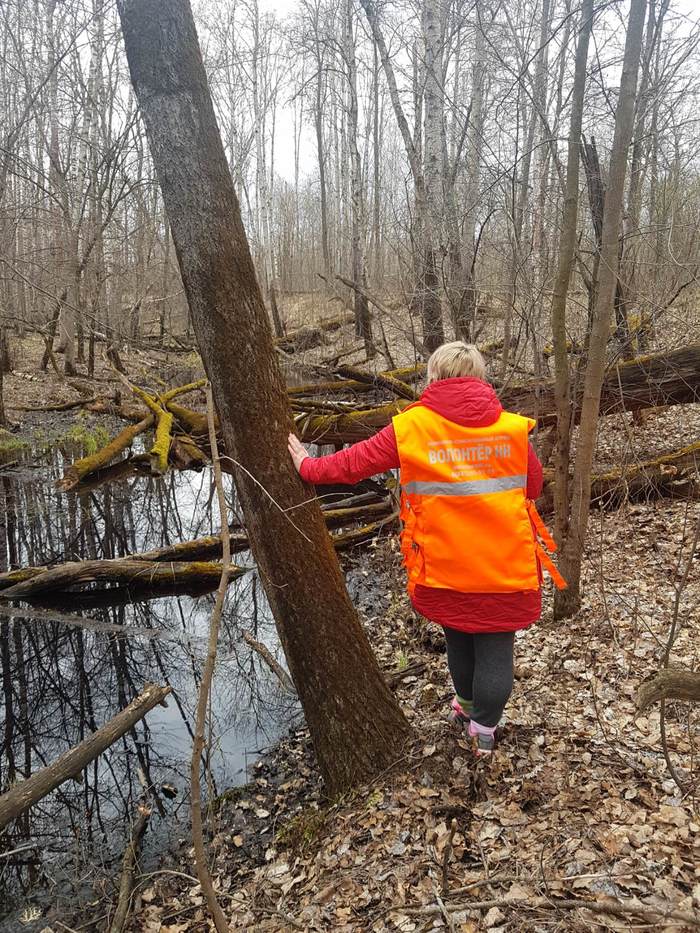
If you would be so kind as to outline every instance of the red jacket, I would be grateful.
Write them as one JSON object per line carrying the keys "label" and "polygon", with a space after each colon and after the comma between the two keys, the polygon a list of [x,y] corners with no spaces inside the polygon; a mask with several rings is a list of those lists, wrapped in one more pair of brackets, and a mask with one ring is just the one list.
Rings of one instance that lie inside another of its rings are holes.
{"label": "red jacket", "polygon": [[[417,586],[412,600],[414,608],[425,617],[439,624],[471,633],[509,631],[525,628],[539,618],[541,611],[541,591],[508,593],[463,593],[451,590]],[[399,468],[399,457],[393,425],[389,425],[373,437],[326,457],[305,459],[301,466],[301,476],[305,481],[318,485],[337,483],[352,484],[376,474]],[[421,403],[449,420],[466,427],[488,426],[498,420],[502,407],[492,387],[484,381],[469,377],[442,380],[429,385],[421,396]],[[542,467],[534,450],[530,444],[528,467],[527,496],[534,500],[541,494],[543,480]]]}

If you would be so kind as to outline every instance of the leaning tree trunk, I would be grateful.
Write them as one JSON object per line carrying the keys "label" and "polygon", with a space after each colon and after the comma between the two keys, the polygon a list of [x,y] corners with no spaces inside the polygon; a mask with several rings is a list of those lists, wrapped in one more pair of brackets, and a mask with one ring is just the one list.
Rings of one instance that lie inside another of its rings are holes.
{"label": "leaning tree trunk", "polygon": [[411,729],[384,680],[350,600],[320,510],[290,464],[285,442],[293,421],[276,357],[268,318],[258,284],[216,121],[191,10],[188,0],[118,0],[132,81],[146,126],[201,354],[213,389],[228,457],[233,461],[237,487],[252,545],[290,669],[304,709],[321,771],[331,794],[388,768],[399,756]]}
{"label": "leaning tree trunk", "polygon": [[574,614],[580,606],[580,583],[582,559],[590,507],[592,465],[596,443],[601,393],[605,374],[606,351],[617,282],[619,258],[619,229],[624,194],[628,154],[633,127],[635,100],[645,14],[646,0],[632,0],[629,16],[608,183],[605,200],[600,256],[600,268],[592,330],[590,336],[574,476],[571,486],[572,498],[570,521],[559,566],[569,585],[567,590],[556,591],[555,614],[559,618]]}

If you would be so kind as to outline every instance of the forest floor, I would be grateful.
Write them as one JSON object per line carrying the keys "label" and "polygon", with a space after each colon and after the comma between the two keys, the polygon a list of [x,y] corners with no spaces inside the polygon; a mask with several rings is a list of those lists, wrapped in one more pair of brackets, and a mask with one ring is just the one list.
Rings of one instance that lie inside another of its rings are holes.
{"label": "forest floor", "polygon": [[[665,721],[667,756],[684,790],[673,779],[666,759],[658,706],[638,716],[634,696],[641,682],[659,668],[673,627],[677,628],[670,663],[692,670],[700,665],[700,575],[693,569],[683,586],[697,504],[661,500],[593,514],[584,571],[585,601],[576,618],[554,624],[548,591],[542,621],[517,638],[516,684],[498,751],[489,760],[475,760],[465,739],[446,722],[450,692],[441,632],[414,616],[403,590],[403,578],[395,541],[387,538],[346,558],[349,586],[375,651],[415,729],[415,740],[396,770],[343,800],[325,800],[305,728],[293,733],[253,767],[250,783],[227,793],[217,804],[210,853],[217,889],[233,930],[286,931],[417,930],[494,931],[694,929],[700,922],[659,916],[658,910],[700,915],[700,813],[693,786],[697,784],[698,712],[682,704],[666,704]],[[198,933],[211,928],[186,842],[178,855],[165,855],[160,870],[138,878],[128,930],[141,933]],[[41,344],[25,340],[5,383],[6,404],[20,439],[77,425],[93,431],[105,416],[26,411],[80,398],[74,384],[54,372],[36,373]],[[625,415],[605,419],[596,455],[599,468],[646,459],[700,436],[700,404],[655,411],[638,425]],[[129,378],[140,385],[168,387],[200,376],[197,356],[136,351],[128,357]],[[100,382],[117,384],[107,365],[100,361],[91,390],[97,394]],[[617,908],[618,915],[587,911],[577,901]],[[65,924],[48,916],[48,929],[66,930]]]}
{"label": "forest floor", "polygon": [[[690,506],[666,501],[594,515],[584,577],[586,599],[576,618],[554,624],[549,592],[542,621],[517,637],[515,686],[498,750],[491,759],[475,759],[467,742],[447,721],[450,690],[440,630],[416,619],[405,596],[395,543],[388,539],[352,560],[348,583],[373,646],[415,731],[415,741],[395,770],[345,800],[325,801],[305,729],[298,730],[254,766],[250,783],[226,795],[217,808],[210,853],[217,890],[233,931],[412,931],[417,930],[494,931],[693,929],[700,925],[645,912],[640,902],[663,912],[675,910],[700,918],[700,816],[697,799],[676,786],[664,757],[658,706],[638,716],[634,696],[639,684],[659,667],[675,616],[679,625],[671,662],[692,669],[700,664],[700,580],[694,572],[673,609],[689,555]],[[186,933],[211,929],[188,849],[157,875],[144,877],[137,888],[130,930],[148,933]],[[697,780],[698,717],[685,705],[668,704],[665,717],[669,758],[682,782]],[[622,905],[622,916],[592,913],[571,902],[610,902]]]}

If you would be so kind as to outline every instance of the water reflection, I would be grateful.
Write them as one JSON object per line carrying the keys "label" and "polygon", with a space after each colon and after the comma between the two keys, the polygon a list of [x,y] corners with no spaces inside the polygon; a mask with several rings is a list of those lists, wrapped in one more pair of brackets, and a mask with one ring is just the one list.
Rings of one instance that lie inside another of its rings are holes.
{"label": "water reflection", "polygon": [[[0,786],[2,790],[47,764],[126,706],[150,681],[173,686],[167,709],[159,707],[81,775],[81,781],[66,783],[17,821],[0,840],[0,854],[28,844],[36,846],[0,860],[0,918],[31,890],[34,899],[43,882],[61,886],[66,898],[76,877],[89,884],[104,864],[120,856],[128,823],[147,785],[156,809],[149,839],[161,849],[179,814],[187,815],[186,793],[195,703],[214,595],[170,595],[136,603],[128,589],[121,588],[106,599],[95,593],[55,600],[46,608],[4,606],[0,615],[0,663],[2,682],[0,730]],[[213,486],[210,473],[171,473],[161,480],[132,475],[83,492],[60,494],[53,484],[63,473],[65,453],[55,452],[39,467],[21,464],[0,474],[0,570],[69,560],[118,557],[218,532],[218,516],[212,512]],[[254,570],[232,583],[227,595],[212,701],[211,789],[214,793],[243,779],[248,756],[272,742],[288,725],[297,709],[258,657],[240,638],[243,627],[279,654],[274,625]],[[160,792],[163,784],[173,785],[180,791],[173,801]],[[251,564],[248,554],[237,555],[236,562]],[[15,914],[4,927],[14,930]],[[50,616],[67,613],[65,621]]]}

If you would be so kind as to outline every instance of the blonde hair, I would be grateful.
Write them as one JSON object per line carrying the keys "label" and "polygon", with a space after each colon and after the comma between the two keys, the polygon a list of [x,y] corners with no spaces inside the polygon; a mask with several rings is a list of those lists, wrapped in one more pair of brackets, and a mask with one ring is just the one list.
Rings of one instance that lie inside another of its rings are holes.
{"label": "blonde hair", "polygon": [[470,376],[486,380],[486,365],[483,357],[475,345],[469,344],[462,341],[454,341],[443,344],[434,351],[428,360],[427,369],[428,382],[444,379]]}

